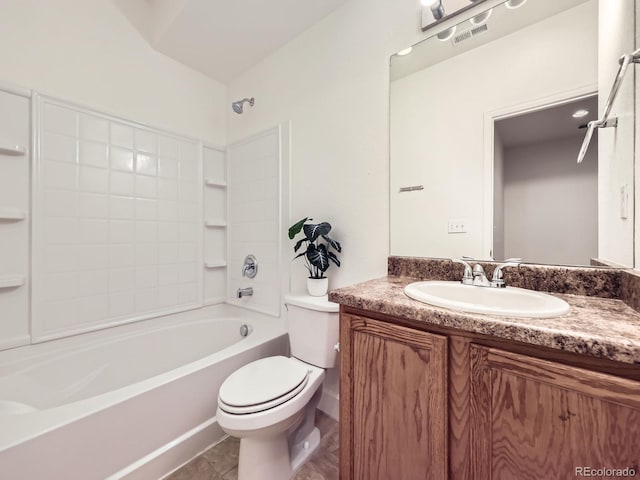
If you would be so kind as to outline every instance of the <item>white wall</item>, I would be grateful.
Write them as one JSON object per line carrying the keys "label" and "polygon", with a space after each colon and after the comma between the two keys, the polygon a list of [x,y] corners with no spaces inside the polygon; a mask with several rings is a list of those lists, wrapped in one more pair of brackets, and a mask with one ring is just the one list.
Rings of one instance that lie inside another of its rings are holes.
{"label": "white wall", "polygon": [[[290,224],[306,216],[333,224],[332,236],[343,244],[342,268],[329,268],[330,289],[386,274],[388,249],[388,84],[390,55],[419,39],[419,5],[415,0],[351,0],[243,75],[229,85],[229,101],[253,95],[257,102],[242,115],[228,114],[229,140],[233,141],[273,126],[284,120],[291,120],[291,207]],[[292,242],[284,266],[292,265],[291,291],[304,291],[306,274],[302,262],[290,263],[294,255]]]}
{"label": "white wall", "polygon": [[[599,258],[627,266],[634,266],[634,193],[634,82],[635,68],[631,66],[621,87],[611,115],[618,117],[619,121],[616,128],[599,129],[599,187]],[[635,3],[624,0],[608,0],[600,2],[599,17],[598,81],[599,89],[599,112],[602,113],[618,68],[618,59],[623,54],[631,53],[634,49],[635,39]],[[626,186],[628,193],[628,219],[621,218],[621,197],[620,188]]]}
{"label": "white wall", "polygon": [[494,186],[493,197],[493,238],[492,257],[499,261],[505,259],[504,230],[505,228],[504,214],[505,210],[504,193],[504,147],[498,131],[494,128],[494,175],[493,182]]}
{"label": "white wall", "polygon": [[[597,2],[591,1],[485,45],[391,83],[391,182],[391,254],[448,257],[472,256],[486,259],[488,252],[483,251],[483,163],[484,143],[483,120],[487,113],[597,83]],[[467,234],[447,234],[448,219],[467,219]],[[398,194],[399,186],[423,184],[426,188],[419,192]]]}
{"label": "white wall", "polygon": [[[634,243],[635,247],[634,252],[634,266],[636,269],[640,269],[640,206],[635,205],[634,201],[635,217],[635,232]],[[640,81],[638,81],[640,75],[636,75],[635,80],[635,101],[634,118],[638,119],[638,114],[640,114]],[[635,49],[640,48],[640,8],[636,8],[635,17],[635,25],[637,26],[635,34]],[[635,126],[635,145],[634,160],[635,158],[635,152],[640,152],[640,123],[636,119]],[[635,185],[640,185],[640,168],[635,168]],[[634,197],[640,200],[640,193]]]}
{"label": "white wall", "polygon": [[[255,106],[239,116],[229,110],[227,127],[230,143],[273,126],[285,120],[291,120],[291,146],[290,216],[285,228],[306,215],[333,225],[332,237],[343,243],[342,268],[331,267],[328,271],[330,289],[385,275],[389,250],[388,193],[389,165],[388,122],[389,62],[390,55],[421,39],[419,2],[415,0],[351,0],[230,84],[228,102],[248,96],[256,99]],[[292,241],[284,253],[283,268],[291,268],[290,291],[301,291],[305,289],[307,275],[302,262],[290,263],[294,255]],[[338,371],[328,371],[321,408],[332,415],[337,415]]]}
{"label": "white wall", "polygon": [[[112,0],[3,0],[0,4],[0,56],[2,63],[0,82],[22,86],[177,133],[202,139],[217,144],[225,144],[225,113],[227,109],[225,86],[153,50],[144,38]],[[137,0],[117,1],[127,7],[129,17],[138,19],[136,25],[144,30],[145,15],[150,15],[147,2]]]}
{"label": "white wall", "polygon": [[591,259],[597,256],[598,227],[597,222],[597,143],[592,146],[581,165],[577,165],[575,158],[582,142],[582,136],[571,137],[509,148],[504,151],[504,254],[506,258],[519,257],[531,263],[589,265]]}

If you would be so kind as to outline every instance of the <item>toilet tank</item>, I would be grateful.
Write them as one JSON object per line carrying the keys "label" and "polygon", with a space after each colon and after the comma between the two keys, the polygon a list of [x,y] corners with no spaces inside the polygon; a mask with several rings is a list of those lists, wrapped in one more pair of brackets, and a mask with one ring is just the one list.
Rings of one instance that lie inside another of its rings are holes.
{"label": "toilet tank", "polygon": [[287,319],[292,356],[307,363],[323,368],[331,368],[335,366],[337,358],[335,347],[339,339],[339,305],[328,301],[326,296],[322,297],[289,294],[284,297],[287,313]]}

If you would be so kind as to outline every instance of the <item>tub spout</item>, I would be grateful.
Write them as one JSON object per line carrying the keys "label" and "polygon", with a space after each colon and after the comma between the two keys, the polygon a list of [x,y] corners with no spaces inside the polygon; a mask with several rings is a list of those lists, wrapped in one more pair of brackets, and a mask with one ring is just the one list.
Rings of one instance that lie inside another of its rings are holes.
{"label": "tub spout", "polygon": [[252,286],[247,288],[238,288],[236,295],[237,298],[241,298],[245,296],[252,296],[253,294],[253,290]]}

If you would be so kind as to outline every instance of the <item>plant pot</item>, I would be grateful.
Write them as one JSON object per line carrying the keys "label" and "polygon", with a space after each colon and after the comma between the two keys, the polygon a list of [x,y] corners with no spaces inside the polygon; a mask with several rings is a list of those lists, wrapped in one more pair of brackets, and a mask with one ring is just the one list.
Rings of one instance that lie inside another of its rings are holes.
{"label": "plant pot", "polygon": [[323,296],[327,294],[328,288],[328,278],[307,278],[307,288],[309,295],[317,297]]}

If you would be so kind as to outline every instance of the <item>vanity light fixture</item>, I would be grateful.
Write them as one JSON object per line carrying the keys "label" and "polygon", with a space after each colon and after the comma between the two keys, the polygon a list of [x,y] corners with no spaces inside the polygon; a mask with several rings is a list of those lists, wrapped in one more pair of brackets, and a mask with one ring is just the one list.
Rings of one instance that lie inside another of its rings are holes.
{"label": "vanity light fixture", "polygon": [[400,56],[404,56],[409,54],[412,52],[412,48],[411,46],[409,47],[404,49],[397,52],[397,55]]}
{"label": "vanity light fixture", "polygon": [[508,0],[505,4],[506,7],[510,9],[515,9],[520,7],[525,4],[527,0]]}
{"label": "vanity light fixture", "polygon": [[576,111],[572,114],[573,119],[574,118],[582,118],[588,115],[589,113],[589,111],[585,109],[580,109]]}
{"label": "vanity light fixture", "polygon": [[430,8],[433,16],[436,21],[437,21],[444,17],[445,13],[444,8],[442,4],[442,0],[421,0],[421,5],[425,7]]}
{"label": "vanity light fixture", "polygon": [[493,11],[493,9],[490,9],[473,17],[469,20],[472,25],[477,26],[482,25],[487,22]]}

